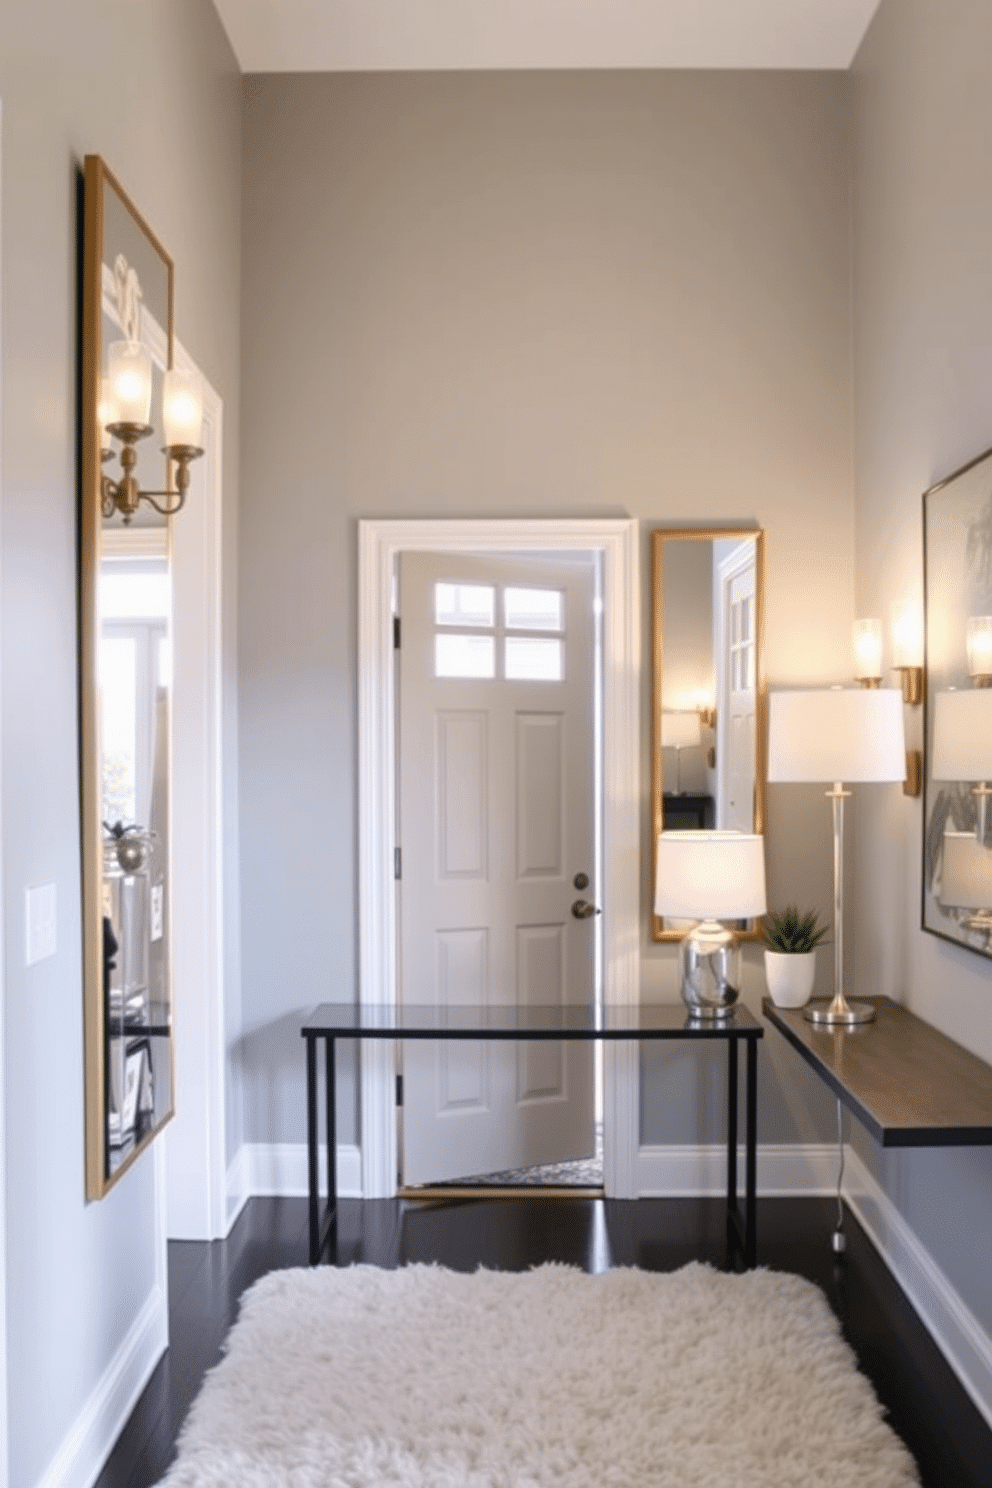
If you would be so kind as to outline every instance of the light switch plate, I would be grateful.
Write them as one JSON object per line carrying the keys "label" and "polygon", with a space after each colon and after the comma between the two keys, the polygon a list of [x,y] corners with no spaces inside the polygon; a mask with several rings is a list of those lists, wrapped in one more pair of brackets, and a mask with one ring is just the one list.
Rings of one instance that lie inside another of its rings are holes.
{"label": "light switch plate", "polygon": [[57,948],[57,890],[55,882],[34,887],[28,887],[25,891],[26,953],[26,965],[30,966],[55,955]]}

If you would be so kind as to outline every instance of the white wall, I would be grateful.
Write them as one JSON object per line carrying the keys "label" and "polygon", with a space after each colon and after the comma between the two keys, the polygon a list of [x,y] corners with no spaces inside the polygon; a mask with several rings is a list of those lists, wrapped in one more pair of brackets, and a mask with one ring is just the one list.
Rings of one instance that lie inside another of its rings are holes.
{"label": "white wall", "polygon": [[[162,1229],[152,1155],[140,1161],[102,1203],[84,1202],[83,1074],[76,614],[78,169],[86,152],[102,154],[175,259],[177,332],[226,403],[225,504],[233,520],[238,460],[241,85],[229,46],[208,0],[38,0],[0,8],[0,92],[4,106],[2,282],[3,357],[1,634],[2,638],[2,848],[5,878],[7,1336],[11,1483],[38,1483],[62,1446],[57,1481],[77,1482],[110,1443],[123,1398],[98,1394],[142,1329],[150,1347],[166,1317],[154,1290]],[[58,953],[28,970],[24,967],[23,888],[48,881],[58,884]],[[229,610],[228,677],[233,688],[233,611]],[[234,581],[233,552],[228,555],[227,584]]]}
{"label": "white wall", "polygon": [[[922,596],[922,491],[992,444],[992,7],[984,0],[935,5],[928,0],[883,0],[856,60],[853,79],[854,310],[856,444],[857,612],[887,617],[891,600]],[[858,819],[854,899],[857,990],[889,994],[992,1064],[992,963],[920,931],[922,800],[909,802],[897,793],[871,792]],[[988,1237],[992,1232],[992,1153],[987,1149],[884,1154],[854,1126],[853,1140],[900,1210],[984,1327],[992,1335]],[[906,719],[916,747],[922,743],[922,709]]]}
{"label": "white wall", "polygon": [[[653,525],[756,522],[768,529],[767,667],[772,682],[849,676],[849,623],[853,612],[848,81],[842,74],[518,74],[252,77],[245,81],[243,471],[240,632],[246,1138],[257,1143],[303,1140],[301,1011],[322,998],[354,995],[356,974],[356,522],[359,516],[635,515],[643,523],[645,654],[649,632],[647,537]],[[826,912],[831,904],[829,814],[820,792],[769,791],[770,892],[776,901],[797,892]],[[812,1076],[781,1089],[773,1074],[780,1052],[765,1041],[761,1118],[764,1136],[830,1131],[830,1106]],[[645,1141],[698,1140],[692,1070],[670,1061],[661,1098],[660,1055],[646,1058]],[[677,997],[674,948],[649,941],[649,667],[642,691],[644,782],[642,977],[646,995]],[[355,1140],[354,1090],[345,1071],[339,1085],[339,1139]],[[703,1097],[718,1121],[717,1069]],[[759,956],[751,951],[752,997],[760,996]]]}

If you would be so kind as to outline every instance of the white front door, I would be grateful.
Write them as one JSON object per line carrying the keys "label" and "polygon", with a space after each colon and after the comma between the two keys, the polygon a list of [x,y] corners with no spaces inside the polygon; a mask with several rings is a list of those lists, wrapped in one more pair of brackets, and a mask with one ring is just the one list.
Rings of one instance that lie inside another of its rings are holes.
{"label": "white front door", "polygon": [[[594,626],[595,571],[591,561],[472,558],[408,552],[400,560],[399,753],[399,839],[401,846],[399,984],[403,1003],[512,1005],[595,1002],[600,936],[596,917],[577,919],[571,909],[578,899],[595,905],[598,879],[595,857]],[[594,1151],[593,1045],[588,1042],[406,1042],[403,1053],[402,1182],[414,1185],[588,1156]]]}
{"label": "white front door", "polygon": [[721,696],[718,706],[718,781],[717,828],[753,833],[754,821],[757,635],[755,543],[748,539],[721,564],[720,583],[723,634]]}

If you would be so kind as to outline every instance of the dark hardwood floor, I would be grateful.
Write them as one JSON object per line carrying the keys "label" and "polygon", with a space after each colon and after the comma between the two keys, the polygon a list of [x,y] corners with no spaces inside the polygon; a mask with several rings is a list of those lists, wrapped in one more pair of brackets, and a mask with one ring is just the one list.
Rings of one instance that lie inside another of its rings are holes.
{"label": "dark hardwood floor", "polygon": [[[364,1262],[390,1267],[416,1261],[433,1261],[462,1271],[485,1267],[521,1270],[553,1259],[595,1271],[615,1264],[670,1271],[694,1259],[727,1265],[723,1206],[718,1199],[613,1201],[542,1198],[429,1202],[344,1200],[340,1205],[337,1264]],[[970,1401],[856,1220],[846,1214],[847,1253],[838,1260],[830,1247],[836,1206],[828,1199],[764,1199],[758,1205],[759,1264],[795,1273],[818,1284],[831,1302],[894,1427],[916,1457],[924,1488],[992,1488],[992,1433]],[[159,1364],[97,1482],[97,1488],[144,1488],[159,1481],[174,1456],[176,1437],[206,1370],[216,1363],[243,1291],[268,1270],[307,1264],[306,1201],[302,1199],[252,1199],[225,1242],[169,1244],[170,1348]]]}

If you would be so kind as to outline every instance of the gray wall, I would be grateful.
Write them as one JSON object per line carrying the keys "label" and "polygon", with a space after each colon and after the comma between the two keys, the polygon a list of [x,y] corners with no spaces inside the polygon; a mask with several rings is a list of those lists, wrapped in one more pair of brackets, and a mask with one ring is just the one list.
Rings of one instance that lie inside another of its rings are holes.
{"label": "gray wall", "polygon": [[[926,0],[884,0],[856,60],[853,76],[854,309],[856,442],[857,597],[859,613],[888,616],[891,600],[922,595],[922,491],[992,443],[992,87],[992,9],[986,0],[955,0],[954,5],[934,5]],[[858,987],[904,999],[913,1010],[992,1064],[992,964],[920,931],[922,804],[892,792],[866,792],[858,830],[855,884]],[[992,1231],[992,1152],[883,1153],[855,1127],[857,1148],[987,1331],[992,1332],[992,1294],[988,1280],[989,1235]],[[906,718],[916,746],[922,742],[922,709]]]}
{"label": "gray wall", "polygon": [[[154,1279],[155,1227],[154,1161],[146,1156],[101,1203],[84,1203],[83,1063],[76,659],[76,182],[84,153],[102,154],[175,258],[177,332],[225,401],[225,515],[233,531],[239,438],[240,79],[217,15],[205,0],[40,0],[0,8],[0,98],[3,104],[2,247],[2,831],[6,1004],[6,1237],[10,1466],[13,1485],[35,1484],[70,1429],[148,1297]],[[24,887],[50,881],[58,885],[58,954],[30,969],[24,968]],[[228,608],[228,683],[234,688],[234,609]],[[233,545],[227,555],[227,585],[235,582]]]}
{"label": "gray wall", "polygon": [[[643,522],[645,647],[648,639],[647,552],[651,526],[756,521],[768,530],[767,667],[772,682],[849,677],[853,606],[848,81],[844,75],[582,73],[257,77],[245,80],[243,461],[240,637],[244,1044],[249,1141],[302,1140],[300,1010],[329,995],[352,996],[356,986],[356,520],[362,516],[630,514]],[[774,903],[791,894],[830,910],[829,816],[820,792],[789,787],[769,791],[769,888]],[[774,1053],[763,1092],[762,1136],[781,1140],[813,1124],[830,1136],[829,1107],[814,1081],[779,1088]],[[643,684],[644,804],[642,974],[645,996],[677,997],[673,948],[649,942],[649,671]],[[642,1116],[645,1141],[679,1141],[692,1096],[676,1070],[664,1095],[653,1081]],[[340,1139],[355,1138],[353,1085],[340,1081]],[[753,999],[760,995],[759,961],[752,951]]]}

